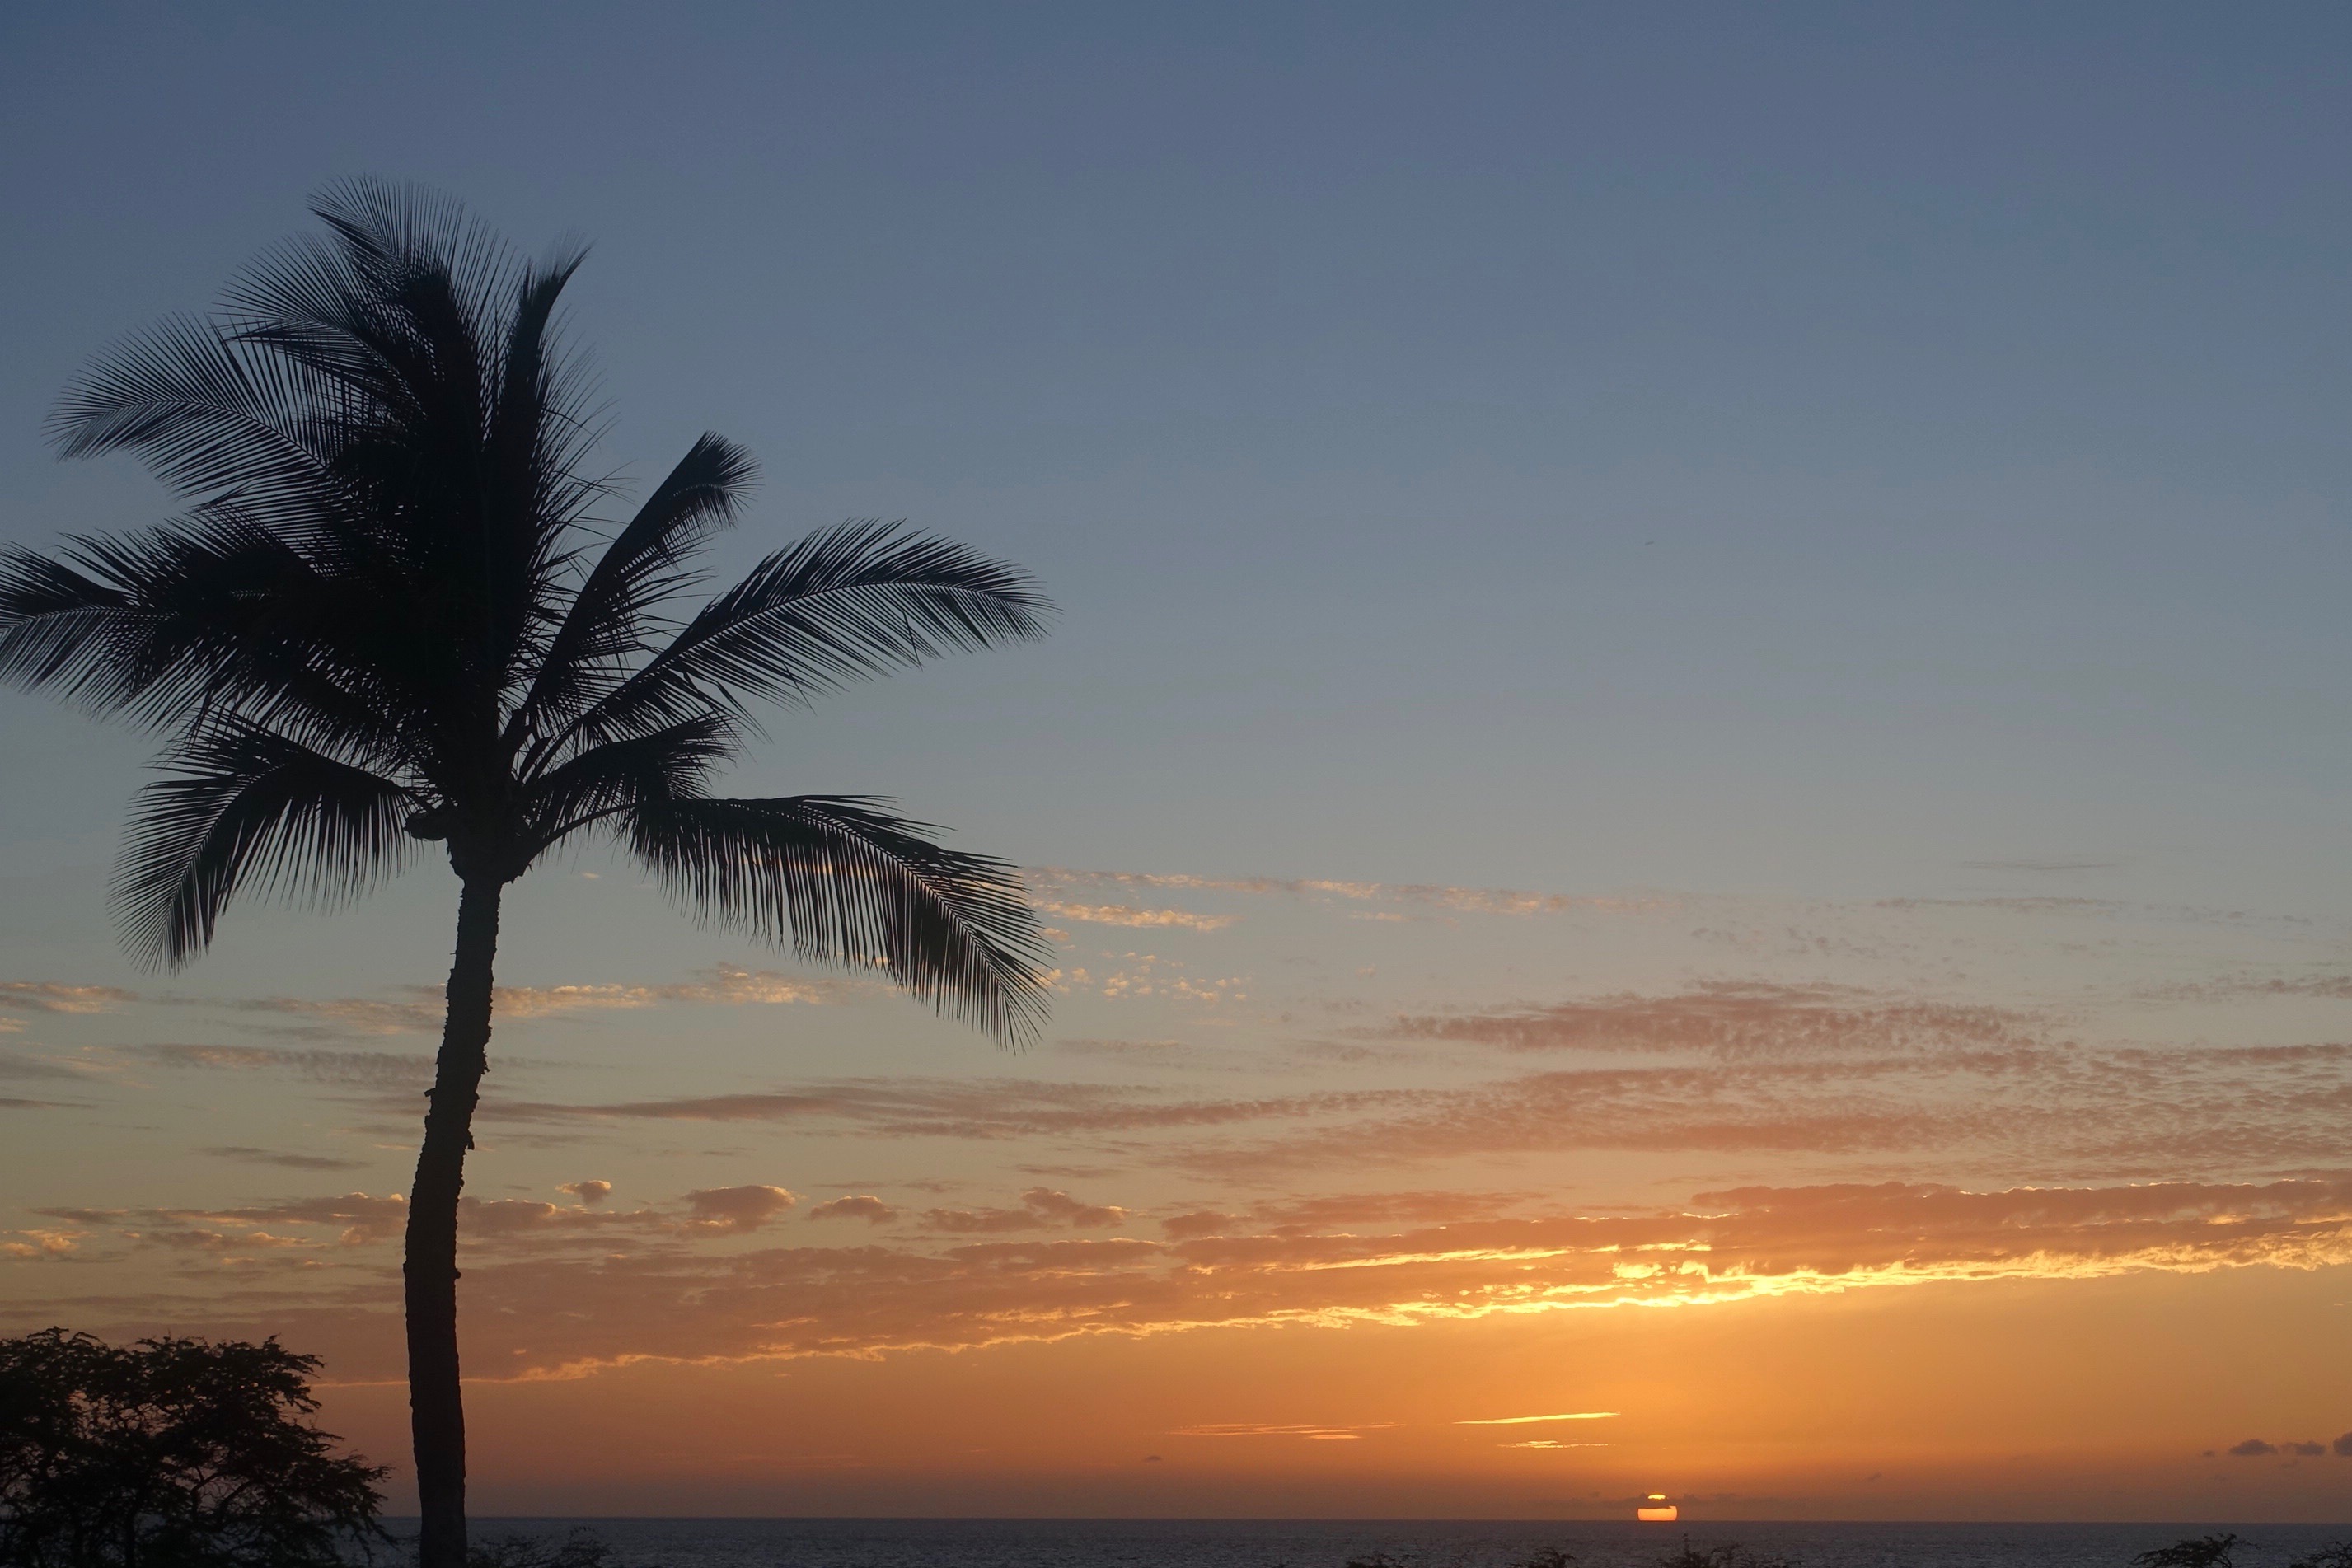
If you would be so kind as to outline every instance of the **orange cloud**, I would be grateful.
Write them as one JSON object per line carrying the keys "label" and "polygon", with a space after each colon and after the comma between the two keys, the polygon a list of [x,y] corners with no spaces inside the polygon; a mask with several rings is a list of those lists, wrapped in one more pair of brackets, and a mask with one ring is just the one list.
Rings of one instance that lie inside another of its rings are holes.
{"label": "orange cloud", "polygon": [[1086,904],[1040,898],[1034,901],[1038,911],[1080,922],[1133,927],[1161,927],[1187,929],[1207,933],[1221,930],[1234,924],[1239,917],[1227,915],[1205,915],[1176,909],[1139,907],[1123,904]]}
{"label": "orange cloud", "polygon": [[1360,1440],[1367,1432],[1399,1428],[1402,1422],[1376,1422],[1344,1426],[1328,1426],[1311,1424],[1227,1423],[1204,1424],[1177,1429],[1167,1435],[1177,1437],[1280,1437],[1325,1441],[1335,1440]]}
{"label": "orange cloud", "polygon": [[1021,1194],[1023,1207],[967,1210],[935,1208],[924,1212],[923,1222],[932,1229],[956,1233],[1007,1231],[1061,1226],[1073,1228],[1108,1228],[1123,1224],[1129,1211],[1116,1206],[1084,1204],[1062,1190],[1033,1186]]}
{"label": "orange cloud", "polygon": [[688,1192],[685,1198],[690,1223],[695,1226],[728,1232],[750,1231],[798,1204],[798,1196],[781,1186],[753,1184]]}
{"label": "orange cloud", "polygon": [[[484,1343],[483,1362],[519,1375],[572,1374],[646,1358],[706,1361],[818,1355],[869,1356],[920,1347],[959,1348],[1097,1334],[1148,1335],[1221,1325],[1423,1323],[1573,1310],[1703,1305],[1959,1280],[2088,1278],[2144,1271],[2201,1272],[2261,1265],[2301,1270],[2352,1260],[2352,1174],[2260,1184],[2177,1184],[1989,1191],[1903,1183],[1739,1188],[1700,1194],[1684,1207],[1636,1215],[1504,1211],[1450,1222],[1331,1229],[1234,1218],[1225,1228],[1181,1239],[1056,1235],[1019,1239],[714,1249],[791,1207],[790,1193],[764,1186],[688,1193],[681,1217],[650,1209],[619,1216],[499,1199],[468,1209],[467,1312]],[[355,1240],[387,1239],[404,1211],[398,1200],[350,1196],[176,1218],[212,1225],[373,1227]],[[1097,1207],[1038,1188],[1022,1223],[1086,1226]],[[54,1210],[79,1231],[143,1225],[139,1214]],[[1603,1418],[1597,1411],[1451,1419],[1463,1426]]]}

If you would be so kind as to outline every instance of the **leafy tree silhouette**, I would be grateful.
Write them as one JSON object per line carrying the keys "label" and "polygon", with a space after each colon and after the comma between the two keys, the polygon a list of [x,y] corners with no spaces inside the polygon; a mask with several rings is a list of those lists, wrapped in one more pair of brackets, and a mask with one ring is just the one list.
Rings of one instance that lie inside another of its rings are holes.
{"label": "leafy tree silhouette", "polygon": [[333,901],[366,891],[426,841],[441,844],[461,883],[446,1016],[406,1223],[404,1294],[423,1568],[460,1568],[466,1557],[465,1439],[456,1323],[457,1207],[490,1028],[502,890],[559,847],[588,834],[616,840],[694,915],[896,983],[1005,1042],[1033,1034],[1044,1010],[1043,945],[1013,867],[946,848],[869,797],[711,798],[707,783],[751,733],[754,703],[792,703],[939,654],[1040,636],[1047,607],[1024,574],[950,543],[867,522],[830,528],[768,556],[741,581],[685,614],[690,558],[738,517],[754,473],[748,455],[715,434],[700,438],[598,551],[595,511],[609,487],[584,466],[596,428],[581,365],[556,343],[554,312],[583,252],[520,264],[454,203],[418,189],[361,181],[313,202],[328,230],[268,255],[233,286],[217,318],[172,320],[113,350],[59,402],[52,425],[66,455],[135,452],[189,504],[179,519],[132,535],[73,540],[65,556],[0,552],[0,675],[160,729],[168,773],[136,806],[114,892],[128,942],[149,960],[177,967],[205,947],[230,897],[251,885]]}
{"label": "leafy tree silhouette", "polygon": [[308,1383],[320,1363],[277,1344],[165,1337],[115,1348],[86,1334],[54,1329],[0,1342],[0,1563],[14,1568],[133,1568],[142,1563],[194,1568],[267,1563],[273,1568],[341,1568],[345,1552],[385,1539],[377,1524],[383,1469],[331,1451],[336,1439],[310,1424],[318,1407]]}

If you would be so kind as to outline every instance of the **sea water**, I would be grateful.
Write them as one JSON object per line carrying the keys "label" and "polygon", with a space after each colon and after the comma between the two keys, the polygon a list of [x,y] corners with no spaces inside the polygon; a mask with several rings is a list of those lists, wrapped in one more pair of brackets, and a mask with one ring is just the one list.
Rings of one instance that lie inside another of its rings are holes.
{"label": "sea water", "polygon": [[1736,1542],[1759,1554],[1790,1559],[1807,1568],[2127,1568],[2136,1554],[2189,1536],[2235,1531],[2237,1568],[2279,1568],[2337,1540],[2352,1540],[2352,1526],[2303,1525],[1709,1521],[1662,1526],[1611,1521],[1125,1520],[483,1520],[474,1524],[477,1540],[519,1535],[558,1541],[573,1527],[590,1530],[610,1551],[607,1568],[1337,1568],[1381,1555],[1406,1568],[1508,1568],[1546,1547],[1566,1551],[1580,1568],[1647,1568],[1688,1544],[1703,1550]]}

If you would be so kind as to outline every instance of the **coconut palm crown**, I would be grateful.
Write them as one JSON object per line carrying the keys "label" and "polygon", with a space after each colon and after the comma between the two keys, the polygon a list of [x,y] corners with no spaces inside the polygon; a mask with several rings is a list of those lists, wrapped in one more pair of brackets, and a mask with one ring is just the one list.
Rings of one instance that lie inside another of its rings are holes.
{"label": "coconut palm crown", "polygon": [[1044,1009],[1041,937],[1011,865],[942,847],[873,797],[716,798],[709,783],[753,735],[753,712],[944,653],[1039,636],[1047,607],[1025,574],[951,543],[866,521],[816,533],[767,557],[737,584],[689,609],[696,553],[737,519],[754,474],[744,451],[705,434],[616,529],[598,520],[612,487],[584,468],[597,434],[580,363],[557,345],[557,302],[583,253],[519,262],[453,203],[415,188],[366,182],[333,188],[312,204],[327,232],[290,242],[251,267],[211,318],[173,319],[111,350],[58,404],[52,431],[67,456],[136,453],[186,504],[175,520],[121,537],[73,538],[62,555],[0,551],[0,676],[160,731],[165,775],[137,798],[113,891],[125,941],[147,961],[176,967],[203,951],[240,889],[337,901],[362,892],[438,842],[461,883],[447,1016],[408,1216],[405,1298],[424,1568],[457,1568],[466,1555],[464,1437],[455,1322],[457,1198],[488,1039],[500,890],[562,845],[599,834],[622,846],[694,915],[826,962],[860,967],[1006,1042],[1033,1033]]}

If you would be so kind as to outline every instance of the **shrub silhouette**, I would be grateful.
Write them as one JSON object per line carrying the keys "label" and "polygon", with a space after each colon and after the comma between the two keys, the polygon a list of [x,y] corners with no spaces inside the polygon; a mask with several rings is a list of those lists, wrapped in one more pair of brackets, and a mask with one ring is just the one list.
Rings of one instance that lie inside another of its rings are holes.
{"label": "shrub silhouette", "polygon": [[52,1329],[0,1342],[0,1563],[9,1568],[130,1568],[142,1563],[184,1568],[336,1568],[385,1538],[377,1523],[383,1469],[331,1451],[337,1439],[310,1423],[318,1407],[308,1383],[320,1362],[277,1344],[165,1337],[116,1348],[85,1333]]}

